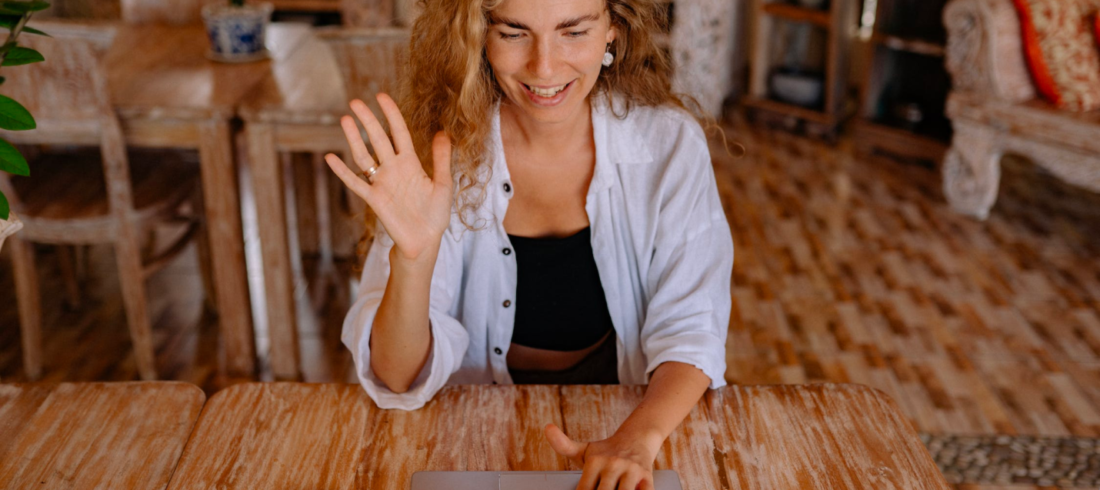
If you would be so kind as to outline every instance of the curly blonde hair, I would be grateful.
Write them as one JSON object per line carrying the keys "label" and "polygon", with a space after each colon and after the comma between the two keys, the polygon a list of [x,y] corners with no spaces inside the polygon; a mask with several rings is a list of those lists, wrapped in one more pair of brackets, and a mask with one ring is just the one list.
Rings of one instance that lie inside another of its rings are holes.
{"label": "curly blonde hair", "polygon": [[[473,230],[472,223],[467,221],[468,212],[481,205],[485,197],[484,186],[489,178],[485,150],[490,131],[493,107],[503,96],[485,52],[491,12],[504,0],[419,0],[420,14],[412,27],[408,64],[402,75],[397,101],[411,133],[415,147],[426,172],[432,173],[431,144],[434,134],[441,130],[449,135],[453,143],[452,171],[457,177],[455,205],[463,224]],[[606,96],[614,108],[618,102],[624,111],[616,117],[625,118],[633,106],[673,106],[689,111],[706,129],[715,126],[714,120],[704,115],[693,97],[672,92],[672,69],[670,57],[658,42],[657,36],[669,22],[665,3],[654,0],[605,0],[617,37],[610,47],[616,62],[603,68],[589,97]],[[372,239],[373,217],[368,210],[366,244]]]}

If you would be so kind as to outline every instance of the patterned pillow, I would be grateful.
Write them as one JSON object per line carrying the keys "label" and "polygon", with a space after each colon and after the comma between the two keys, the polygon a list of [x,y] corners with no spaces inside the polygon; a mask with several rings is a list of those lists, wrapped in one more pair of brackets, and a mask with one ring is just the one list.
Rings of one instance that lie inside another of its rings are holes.
{"label": "patterned pillow", "polygon": [[1060,108],[1079,111],[1087,111],[1100,108],[1100,55],[1090,20],[1095,8],[1094,0],[1014,0],[1020,18],[1026,58],[1039,93]]}

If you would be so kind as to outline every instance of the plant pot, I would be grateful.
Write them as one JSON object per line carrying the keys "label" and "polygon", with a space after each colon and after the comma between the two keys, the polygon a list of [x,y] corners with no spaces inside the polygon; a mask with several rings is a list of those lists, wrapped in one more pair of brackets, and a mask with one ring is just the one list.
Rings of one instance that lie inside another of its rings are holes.
{"label": "plant pot", "polygon": [[21,229],[23,225],[14,212],[10,212],[9,217],[7,220],[0,219],[0,249],[1,251],[6,238],[12,235]]}
{"label": "plant pot", "polygon": [[245,62],[266,59],[268,55],[265,43],[266,28],[273,10],[271,3],[262,3],[253,5],[235,6],[220,4],[208,4],[202,10],[202,16],[210,43],[210,48],[206,56],[214,61],[227,62]]}

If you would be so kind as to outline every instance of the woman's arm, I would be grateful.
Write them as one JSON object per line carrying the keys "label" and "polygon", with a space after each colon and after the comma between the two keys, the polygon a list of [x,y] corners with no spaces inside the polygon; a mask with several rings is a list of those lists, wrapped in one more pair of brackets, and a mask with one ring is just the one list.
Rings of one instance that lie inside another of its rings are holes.
{"label": "woman's arm", "polygon": [[557,427],[551,424],[546,427],[546,436],[555,451],[583,465],[583,473],[578,490],[615,490],[632,490],[641,485],[642,490],[653,489],[652,464],[665,440],[690,412],[705,392],[711,382],[710,378],[696,367],[678,362],[665,362],[654,370],[643,400],[611,438],[587,443],[578,443],[569,438]]}
{"label": "woman's arm", "polygon": [[429,301],[432,276],[438,254],[438,246],[415,259],[404,259],[395,246],[390,252],[391,271],[381,303],[377,312],[369,341],[371,351],[370,366],[375,375],[394,393],[403,393],[407,391],[423,368],[430,352],[432,339],[429,321]]}

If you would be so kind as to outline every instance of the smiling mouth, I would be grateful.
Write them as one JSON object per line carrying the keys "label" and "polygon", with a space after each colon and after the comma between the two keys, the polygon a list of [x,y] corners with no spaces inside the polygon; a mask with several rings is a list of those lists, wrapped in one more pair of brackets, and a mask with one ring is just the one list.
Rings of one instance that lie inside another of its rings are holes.
{"label": "smiling mouth", "polygon": [[553,97],[567,88],[574,82],[572,81],[565,84],[557,86],[546,88],[535,87],[527,84],[522,84],[528,91],[537,96],[544,98],[549,98]]}

